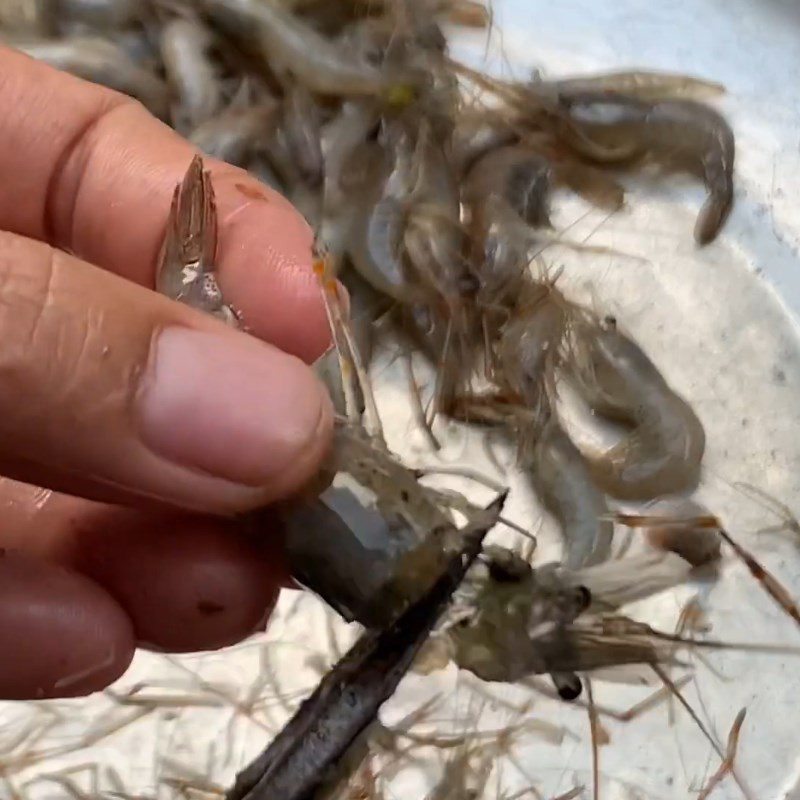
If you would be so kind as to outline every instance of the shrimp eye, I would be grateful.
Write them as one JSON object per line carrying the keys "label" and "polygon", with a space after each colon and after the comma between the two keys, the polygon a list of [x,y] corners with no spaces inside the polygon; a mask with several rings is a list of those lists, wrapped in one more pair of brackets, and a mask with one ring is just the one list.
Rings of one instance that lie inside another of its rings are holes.
{"label": "shrimp eye", "polygon": [[613,315],[606,315],[604,318],[604,323],[608,328],[615,329],[617,325],[617,318]]}
{"label": "shrimp eye", "polygon": [[559,675],[558,679],[554,679],[559,696],[564,700],[569,702],[577,699],[581,694],[583,689],[581,681],[575,674],[567,676]]}
{"label": "shrimp eye", "polygon": [[491,579],[498,583],[517,583],[521,580],[522,576],[509,565],[501,563],[495,560],[491,560],[487,565]]}
{"label": "shrimp eye", "polygon": [[592,600],[592,596],[590,590],[581,584],[576,590],[578,597],[578,604],[579,612],[582,612],[589,608]]}

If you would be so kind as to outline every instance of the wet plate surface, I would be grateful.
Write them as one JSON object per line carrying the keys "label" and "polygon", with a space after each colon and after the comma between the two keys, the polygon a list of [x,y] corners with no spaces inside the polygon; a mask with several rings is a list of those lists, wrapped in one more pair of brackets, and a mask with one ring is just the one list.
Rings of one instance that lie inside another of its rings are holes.
{"label": "wet plate surface", "polygon": [[[671,385],[690,401],[707,429],[707,448],[700,497],[794,594],[800,594],[800,537],[756,532],[781,520],[734,484],[749,483],[800,511],[800,213],[795,197],[800,178],[799,12],[793,3],[701,0],[669,4],[566,2],[556,5],[507,0],[495,3],[498,35],[470,34],[454,42],[455,54],[495,73],[521,76],[536,68],[557,75],[638,65],[691,73],[722,82],[729,90],[720,103],[737,135],[737,204],[720,240],[700,252],[690,236],[701,192],[693,182],[632,183],[627,208],[610,218],[558,197],[554,221],[571,239],[609,248],[615,254],[577,253],[553,246],[543,256],[550,265],[563,267],[564,290],[615,316],[655,361]],[[3,706],[0,765],[14,768],[15,786],[32,780],[26,796],[63,798],[71,781],[90,797],[121,789],[146,796],[171,797],[170,781],[210,788],[228,786],[237,768],[254,755],[355,633],[336,623],[314,598],[287,593],[269,633],[227,652],[174,660],[142,653],[115,692],[129,697],[123,705],[109,696],[56,704]],[[509,797],[532,784],[546,798],[592,782],[587,710],[551,700],[520,687],[484,686],[450,666],[427,676],[411,675],[383,717],[389,727],[428,700],[431,706],[414,731],[452,737],[456,732],[525,723],[514,739],[513,759],[493,774],[485,795],[494,798],[498,781]],[[737,712],[746,706],[736,770],[750,797],[767,799],[800,796],[799,657],[734,652],[707,654],[707,664],[696,659],[684,694],[723,745]],[[602,717],[605,742],[599,750],[602,798],[684,798],[700,789],[719,761],[686,712],[663,702],[630,722]],[[539,534],[538,562],[559,557],[556,532],[511,466],[511,454],[496,445],[491,459],[481,435],[455,426],[440,429],[446,444],[438,457],[429,452],[409,413],[402,366],[386,356],[373,369],[390,444],[414,464],[469,463],[512,486],[506,515]],[[718,575],[653,599],[630,611],[662,629],[672,629],[686,600],[698,594],[715,640],[800,644],[800,631],[760,590],[742,565],[727,556]],[[401,759],[389,796],[422,797],[458,749],[423,750],[420,764]],[[639,674],[597,677],[592,684],[598,704],[623,711],[658,687],[637,685]],[[16,771],[27,751],[53,751],[73,741],[81,737],[87,748]],[[741,798],[742,790],[728,777],[713,796]],[[42,781],[43,774],[73,769],[66,786]],[[410,742],[388,736],[386,746],[402,748]],[[13,797],[12,788],[0,779],[0,797]],[[35,735],[27,744],[16,735],[30,728]],[[449,478],[448,486],[475,489]]]}

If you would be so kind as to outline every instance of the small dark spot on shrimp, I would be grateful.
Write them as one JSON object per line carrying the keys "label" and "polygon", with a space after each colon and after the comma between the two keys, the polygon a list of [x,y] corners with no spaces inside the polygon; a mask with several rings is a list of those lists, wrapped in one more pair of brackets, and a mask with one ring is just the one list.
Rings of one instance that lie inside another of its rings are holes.
{"label": "small dark spot on shrimp", "polygon": [[207,616],[219,614],[225,610],[225,606],[214,601],[206,600],[200,600],[197,604],[197,610],[202,614]]}
{"label": "small dark spot on shrimp", "polygon": [[404,503],[409,501],[410,497],[408,491],[404,490],[402,490],[400,494],[401,499]]}
{"label": "small dark spot on shrimp", "polygon": [[269,199],[263,191],[255,187],[242,183],[236,183],[235,188],[242,194],[249,199],[269,202]]}
{"label": "small dark spot on shrimp", "polygon": [[777,367],[773,369],[773,377],[775,382],[779,384],[784,384],[786,381],[786,376],[785,371]]}

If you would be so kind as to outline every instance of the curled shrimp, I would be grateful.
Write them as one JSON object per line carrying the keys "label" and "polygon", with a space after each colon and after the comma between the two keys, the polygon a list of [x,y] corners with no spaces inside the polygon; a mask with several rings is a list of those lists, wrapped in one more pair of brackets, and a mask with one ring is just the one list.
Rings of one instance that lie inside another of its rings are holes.
{"label": "curled shrimp", "polygon": [[608,320],[601,326],[576,326],[576,363],[574,367],[578,390],[596,413],[611,419],[620,420],[631,426],[620,442],[603,454],[588,457],[592,475],[597,485],[612,496],[628,500],[646,499],[693,489],[699,481],[701,462],[705,447],[705,436],[702,424],[686,401],[673,392],[653,363],[635,343],[617,330],[614,321]]}
{"label": "curled shrimp", "polygon": [[536,443],[530,463],[523,463],[528,478],[545,507],[558,521],[564,543],[563,562],[568,569],[576,569],[594,565],[610,559],[614,526],[608,517],[609,510],[603,495],[594,485],[589,469],[582,455],[555,419],[551,418]]}
{"label": "curled shrimp", "polygon": [[223,101],[222,85],[214,64],[208,56],[208,50],[213,46],[213,35],[199,20],[175,17],[164,24],[161,30],[160,45],[161,54],[168,80],[177,95],[179,113],[176,119],[177,130],[191,131],[201,123],[215,116],[221,109]]}
{"label": "curled shrimp", "polygon": [[15,47],[30,56],[43,61],[56,68],[93,82],[98,83],[138,99],[155,115],[163,119],[169,115],[169,90],[166,84],[152,72],[136,64],[121,47],[103,38],[86,36],[59,40],[36,40],[28,39],[15,43]]}
{"label": "curled shrimp", "polygon": [[[376,167],[370,165],[368,157],[364,158],[367,138],[376,125],[379,116],[370,104],[351,101],[344,103],[338,115],[322,129],[321,144],[324,164],[322,221],[318,237],[335,260],[340,259],[347,248],[347,242],[357,214],[364,215],[367,209],[356,202],[355,191],[364,189],[364,183],[369,184],[371,178],[376,187],[379,182],[374,176],[380,172],[380,164]],[[348,177],[353,175],[356,160],[360,163],[368,162],[367,168],[361,173],[365,181],[357,181],[355,186],[346,183]],[[377,153],[377,161],[382,162],[382,155],[377,147],[365,152],[373,154]],[[369,263],[365,261],[363,268],[369,269]],[[367,260],[368,254],[364,253],[362,259]],[[361,241],[363,247],[364,238],[362,234]]]}
{"label": "curled shrimp", "polygon": [[709,194],[699,213],[694,230],[695,240],[702,245],[714,240],[728,216],[733,202],[733,173],[735,153],[735,140],[731,128],[722,116],[707,105],[689,100],[665,100],[649,103],[620,95],[579,93],[559,98],[567,111],[570,130],[564,130],[571,144],[585,155],[598,161],[621,162],[647,157],[669,168],[683,169],[701,176]]}

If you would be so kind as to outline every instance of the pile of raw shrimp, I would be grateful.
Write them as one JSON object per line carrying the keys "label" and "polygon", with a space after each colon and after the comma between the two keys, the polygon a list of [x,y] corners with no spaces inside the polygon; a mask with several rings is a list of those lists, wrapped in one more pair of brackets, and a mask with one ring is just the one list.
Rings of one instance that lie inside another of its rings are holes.
{"label": "pile of raw shrimp", "polygon": [[[626,175],[655,165],[664,181],[677,171],[698,177],[707,191],[692,234],[700,247],[715,239],[733,202],[734,137],[724,118],[703,100],[720,87],[688,76],[638,71],[556,80],[505,81],[476,71],[448,55],[446,26],[490,27],[490,11],[472,0],[0,0],[0,38],[59,68],[133,96],[194,143],[203,154],[244,168],[289,199],[314,228],[327,267],[350,292],[348,334],[359,371],[368,371],[377,343],[426,361],[431,385],[419,387],[411,368],[408,401],[433,453],[443,421],[479,427],[505,438],[537,497],[558,523],[563,543],[562,561],[548,569],[531,568],[532,532],[522,525],[523,548],[489,547],[417,667],[431,673],[448,661],[486,681],[514,683],[535,675],[550,675],[558,696],[573,700],[587,688],[593,742],[603,737],[589,682],[578,677],[596,669],[642,662],[681,697],[664,667],[679,646],[698,642],[658,631],[620,615],[620,607],[680,582],[718,559],[725,538],[783,607],[797,613],[786,592],[728,537],[714,514],[687,498],[698,485],[705,446],[704,426],[614,317],[569,298],[541,254],[561,238],[550,223],[553,192],[570,192],[610,214],[624,205]],[[422,712],[391,728],[381,724],[378,751],[392,762],[416,745],[451,750],[432,797],[481,796],[513,730],[453,735],[411,734]],[[561,414],[565,392],[617,432],[615,444],[602,450],[578,446]],[[611,561],[615,524],[644,530],[653,550],[620,568]],[[381,779],[371,759],[361,759],[342,797],[376,797]],[[224,790],[199,771],[162,785],[201,796],[218,796]],[[151,710],[168,701],[137,686],[111,698],[127,707]],[[352,399],[326,361],[319,366],[343,417],[353,413]],[[230,706],[252,721],[269,685],[265,678]],[[206,708],[229,695],[208,680],[181,697]],[[731,772],[741,719],[736,718],[727,755],[715,742],[722,763],[716,782]],[[288,709],[292,707],[274,684],[270,690]],[[517,705],[516,720],[530,709]]]}

